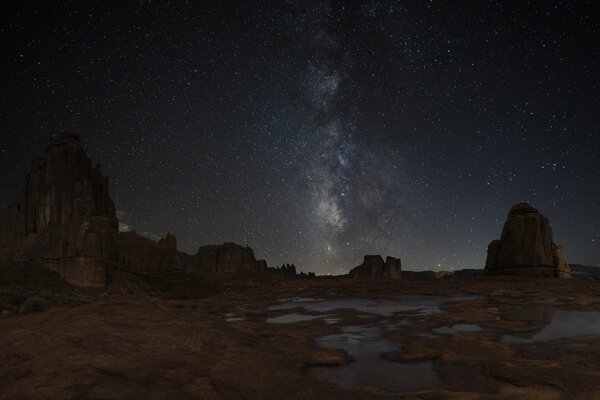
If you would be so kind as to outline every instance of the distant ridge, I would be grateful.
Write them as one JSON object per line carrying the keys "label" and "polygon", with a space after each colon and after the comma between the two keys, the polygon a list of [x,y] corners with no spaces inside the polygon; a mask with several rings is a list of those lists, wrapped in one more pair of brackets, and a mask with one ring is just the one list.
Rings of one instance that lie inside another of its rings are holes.
{"label": "distant ridge", "polygon": [[600,267],[598,266],[587,266],[579,264],[571,264],[572,274],[575,275],[582,275],[592,277],[595,279],[600,279]]}

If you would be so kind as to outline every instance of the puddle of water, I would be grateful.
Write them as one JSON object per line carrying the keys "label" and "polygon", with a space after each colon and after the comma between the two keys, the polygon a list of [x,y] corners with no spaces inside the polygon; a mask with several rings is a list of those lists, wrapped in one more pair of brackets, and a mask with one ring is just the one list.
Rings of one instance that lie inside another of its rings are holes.
{"label": "puddle of water", "polygon": [[479,296],[408,296],[398,301],[375,300],[365,299],[344,299],[313,301],[293,301],[275,305],[268,307],[270,311],[284,310],[298,308],[303,308],[309,311],[324,313],[342,309],[353,309],[363,313],[384,316],[391,316],[398,313],[406,313],[414,315],[429,315],[438,314],[442,312],[439,307],[445,303],[468,300],[479,298]]}
{"label": "puddle of water", "polygon": [[532,332],[528,332],[503,336],[501,340],[514,343],[527,343],[539,341],[548,341],[563,338],[571,338],[583,336],[600,335],[600,311],[581,311],[555,310],[550,322],[538,330]]}
{"label": "puddle of water", "polygon": [[501,319],[526,322],[532,322],[542,324],[546,324],[551,322],[553,318],[554,312],[554,308],[544,305],[532,305],[520,307],[512,308],[502,311],[500,314]]}
{"label": "puddle of water", "polygon": [[283,302],[296,302],[296,303],[300,302],[304,303],[305,302],[314,302],[319,301],[319,299],[306,297],[292,297],[294,298],[289,298],[281,300]]}
{"label": "puddle of water", "polygon": [[410,364],[390,361],[383,358],[384,354],[400,350],[402,346],[382,337],[380,328],[363,326],[347,326],[342,329],[342,333],[325,336],[317,340],[317,344],[322,347],[345,350],[354,359],[350,364],[339,367],[318,367],[313,369],[313,373],[320,379],[334,383],[343,387],[358,387],[362,386],[375,387],[390,391],[403,392],[436,388],[440,383],[439,378],[435,372],[431,361]]}
{"label": "puddle of water", "polygon": [[418,333],[414,334],[415,336],[431,338],[438,338],[441,336],[439,335],[434,334],[423,332],[425,333]]}
{"label": "puddle of water", "polygon": [[223,315],[226,322],[232,322],[246,320],[246,318],[235,315],[237,314],[231,313],[227,313]]}
{"label": "puddle of water", "polygon": [[334,318],[324,318],[324,321],[328,324],[337,324],[341,319],[342,318],[338,318],[332,317]]}
{"label": "puddle of water", "polygon": [[440,327],[432,330],[433,332],[441,334],[447,334],[452,335],[457,334],[463,332],[482,332],[486,330],[479,325],[473,324],[455,324],[453,325]]}
{"label": "puddle of water", "polygon": [[279,324],[292,323],[312,320],[314,319],[321,318],[321,316],[303,314],[295,313],[289,313],[291,314],[280,315],[280,316],[268,318],[266,321],[268,323],[274,323]]}
{"label": "puddle of water", "polygon": [[399,350],[402,347],[396,343],[383,338],[380,329],[376,327],[359,326],[347,326],[342,328],[342,333],[324,336],[316,341],[317,345],[327,348],[336,349],[340,349],[346,351],[350,356],[355,357],[367,354],[379,354],[391,352]]}
{"label": "puddle of water", "polygon": [[246,318],[240,317],[227,317],[226,316],[225,321],[230,322],[241,321],[246,320]]}
{"label": "puddle of water", "polygon": [[388,329],[397,329],[403,327],[419,322],[419,321],[399,320],[400,321],[395,321],[391,322],[387,321],[382,321],[382,325]]}

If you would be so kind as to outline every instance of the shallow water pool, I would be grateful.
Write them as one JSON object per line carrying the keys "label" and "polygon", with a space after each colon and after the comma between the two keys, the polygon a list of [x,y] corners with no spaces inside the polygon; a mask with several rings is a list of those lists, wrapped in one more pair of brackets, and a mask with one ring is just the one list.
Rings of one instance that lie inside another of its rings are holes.
{"label": "shallow water pool", "polygon": [[358,387],[363,386],[374,387],[390,391],[403,392],[436,388],[440,385],[440,380],[436,373],[432,362],[405,363],[390,361],[384,358],[387,353],[399,351],[403,345],[383,338],[380,327],[354,326],[348,326],[343,328],[341,333],[324,336],[316,341],[317,345],[326,348],[343,350],[352,357],[353,361],[347,365],[339,367],[319,367],[313,369],[313,373],[320,379],[334,383],[344,387]]}
{"label": "shallow water pool", "polygon": [[[600,335],[600,311],[584,311],[554,310],[548,322],[540,329],[533,331],[510,335],[506,335],[502,337],[503,341],[518,343],[527,343],[539,341],[548,341],[563,338],[570,338],[594,335]],[[546,320],[547,314],[544,314],[544,320]]]}

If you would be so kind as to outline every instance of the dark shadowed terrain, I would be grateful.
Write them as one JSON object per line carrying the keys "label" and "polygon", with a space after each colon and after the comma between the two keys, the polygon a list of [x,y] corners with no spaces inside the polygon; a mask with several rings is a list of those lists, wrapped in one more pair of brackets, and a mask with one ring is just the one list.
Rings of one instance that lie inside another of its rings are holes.
{"label": "dark shadowed terrain", "polygon": [[[215,284],[216,278],[198,278],[179,273],[149,279],[121,272],[105,290],[75,288],[62,282],[49,271],[44,279],[24,280],[24,270],[1,269],[0,384],[4,398],[155,399],[374,399],[378,398],[429,399],[600,399],[600,331],[591,336],[587,324],[578,333],[576,320],[568,320],[569,328],[561,334],[558,317],[564,312],[593,313],[600,308],[600,282],[575,278],[571,280],[512,278],[446,278],[435,280],[360,281],[345,278],[325,279],[285,279],[248,276]],[[32,297],[44,299],[49,309],[19,316],[19,304]],[[389,379],[389,370],[399,372]],[[360,373],[364,367],[374,372]]]}

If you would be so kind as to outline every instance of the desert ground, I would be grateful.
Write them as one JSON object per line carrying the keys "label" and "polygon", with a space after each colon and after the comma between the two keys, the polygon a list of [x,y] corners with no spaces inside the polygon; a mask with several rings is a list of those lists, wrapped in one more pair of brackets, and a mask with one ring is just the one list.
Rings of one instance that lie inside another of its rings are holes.
{"label": "desert ground", "polygon": [[[363,281],[345,278],[260,280],[250,278],[221,282],[172,273],[152,280],[122,273],[107,290],[80,289],[65,284],[51,273],[33,280],[23,271],[20,276],[1,279],[0,360],[0,385],[3,399],[384,399],[600,399],[600,332],[596,332],[600,307],[600,281],[579,279],[465,278],[450,277],[434,280]],[[43,300],[45,311],[22,310],[27,297],[35,296]]]}

